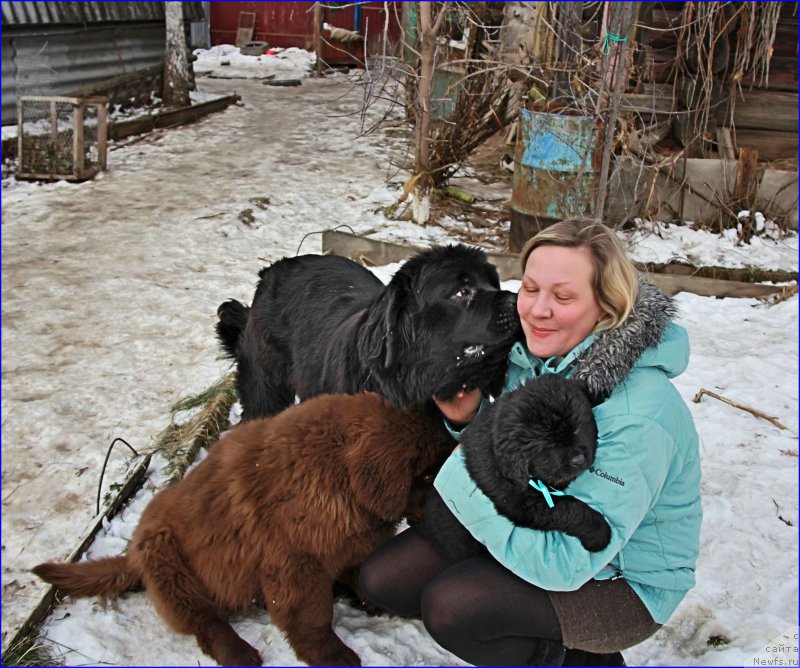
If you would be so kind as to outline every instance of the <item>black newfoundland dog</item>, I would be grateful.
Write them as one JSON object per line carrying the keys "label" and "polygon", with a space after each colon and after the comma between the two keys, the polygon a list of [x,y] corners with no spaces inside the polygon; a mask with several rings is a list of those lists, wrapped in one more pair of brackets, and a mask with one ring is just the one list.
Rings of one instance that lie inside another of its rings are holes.
{"label": "black newfoundland dog", "polygon": [[[560,493],[577,475],[590,467],[594,460],[597,432],[590,402],[580,383],[554,374],[547,374],[503,395],[480,412],[461,437],[467,469],[479,488],[492,500],[497,511],[519,526],[542,530],[556,530],[577,537],[588,551],[601,551],[610,542],[610,528],[603,516],[578,499]],[[480,553],[485,549],[453,515],[434,488],[426,496],[423,520],[417,527],[443,555],[459,560]]]}
{"label": "black newfoundland dog", "polygon": [[459,244],[427,250],[408,260],[385,286],[373,273],[355,262],[338,256],[307,255],[283,259],[262,270],[251,307],[230,299],[218,308],[217,334],[226,352],[237,361],[237,383],[244,419],[274,415],[295,402],[296,395],[303,400],[322,393],[348,393],[374,390],[401,408],[431,406],[431,397],[451,399],[462,386],[481,389],[485,394],[496,395],[503,385],[509,349],[520,333],[515,294],[500,289],[497,271],[482,251]]}

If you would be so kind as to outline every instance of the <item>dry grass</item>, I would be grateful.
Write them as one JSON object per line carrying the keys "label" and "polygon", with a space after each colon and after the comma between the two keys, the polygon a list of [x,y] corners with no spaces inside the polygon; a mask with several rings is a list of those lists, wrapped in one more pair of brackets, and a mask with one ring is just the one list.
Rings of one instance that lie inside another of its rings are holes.
{"label": "dry grass", "polygon": [[2,666],[46,666],[63,665],[63,663],[58,663],[51,654],[47,647],[39,643],[35,633],[32,633],[19,639],[10,645],[2,654]]}
{"label": "dry grass", "polygon": [[[186,398],[175,404],[172,409],[173,421],[158,435],[154,449],[164,455],[168,461],[169,484],[181,479],[201,448],[207,448],[217,441],[220,434],[230,426],[228,416],[232,405],[237,399],[234,373],[230,373],[200,394]],[[177,419],[178,414],[193,410],[192,415],[180,423]]]}

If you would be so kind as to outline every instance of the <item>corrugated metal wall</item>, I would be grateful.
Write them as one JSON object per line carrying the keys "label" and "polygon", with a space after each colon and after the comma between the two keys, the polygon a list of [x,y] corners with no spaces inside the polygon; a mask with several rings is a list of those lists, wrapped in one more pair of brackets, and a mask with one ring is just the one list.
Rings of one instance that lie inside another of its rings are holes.
{"label": "corrugated metal wall", "polygon": [[[164,6],[162,2],[24,2],[2,1],[2,124],[10,124],[16,121],[16,100],[18,95],[66,95],[120,75],[131,74],[160,64],[163,60],[165,41]],[[209,2],[183,2],[184,17],[190,27],[196,22],[207,22]]]}
{"label": "corrugated metal wall", "polygon": [[[108,22],[139,22],[164,20],[164,7],[163,2],[22,2],[2,1],[2,24],[4,28],[10,26],[31,26],[103,23]],[[183,2],[183,11],[185,20],[193,21],[202,20],[203,16],[202,2]]]}
{"label": "corrugated metal wall", "polygon": [[210,32],[210,2],[197,3],[202,5],[204,16],[203,20],[193,20],[190,24],[190,40],[188,45],[191,49],[200,48],[207,49],[211,47]]}
{"label": "corrugated metal wall", "polygon": [[86,86],[104,81],[118,75],[131,73],[157,65],[163,61],[165,41],[165,26],[162,22],[120,25],[98,25],[79,29],[51,26],[46,30],[29,33],[14,33],[4,30],[2,41],[2,124],[14,123],[16,118],[16,100],[18,95],[64,95]]}
{"label": "corrugated metal wall", "polygon": [[15,93],[16,83],[16,69],[14,63],[15,59],[14,55],[13,42],[6,32],[3,32],[2,37],[2,125],[13,123],[14,112],[16,101]]}

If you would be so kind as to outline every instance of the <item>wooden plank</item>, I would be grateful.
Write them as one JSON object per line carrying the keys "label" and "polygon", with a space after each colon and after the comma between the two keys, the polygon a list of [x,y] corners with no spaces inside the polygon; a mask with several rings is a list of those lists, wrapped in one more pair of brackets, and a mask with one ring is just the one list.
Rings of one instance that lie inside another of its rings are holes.
{"label": "wooden plank", "polygon": [[[142,485],[145,479],[152,453],[148,453],[136,466],[106,511],[98,515],[94,522],[67,559],[68,562],[77,562],[82,556],[102,528],[105,521],[109,521],[121,510],[124,505]],[[3,650],[16,645],[37,628],[50,612],[55,604],[59,590],[53,586],[49,586],[34,609],[14,636],[4,645]]]}
{"label": "wooden plank", "polygon": [[50,101],[71,104],[80,104],[82,98],[63,96],[33,96],[25,95],[18,98],[21,102],[32,101],[34,102],[39,101],[39,102]]}
{"label": "wooden plank", "polygon": [[744,147],[740,149],[733,194],[734,201],[738,204],[749,207],[752,201],[751,195],[754,196],[756,186],[755,179],[755,175],[758,164],[758,151]]}
{"label": "wooden plank", "polygon": [[755,200],[756,209],[762,212],[769,217],[783,218],[791,216],[792,212],[797,211],[798,199],[798,175],[797,171],[765,169],[761,178]]}
{"label": "wooden plank", "polygon": [[650,273],[689,276],[747,283],[766,282],[785,282],[798,281],[798,271],[768,270],[755,267],[698,267],[678,262],[668,263],[649,263],[635,263],[638,269]]}
{"label": "wooden plank", "polygon": [[241,99],[239,95],[234,94],[199,104],[183,107],[160,114],[152,114],[144,117],[108,124],[108,139],[119,140],[136,134],[140,134],[151,131],[156,128],[172,127],[178,125],[195,121],[203,116],[223,109]]}
{"label": "wooden plank", "polygon": [[683,276],[671,274],[657,274],[648,272],[646,277],[668,294],[674,295],[680,292],[689,292],[697,295],[719,297],[763,298],[782,291],[784,286],[774,286],[761,284],[705,278],[694,276]]}
{"label": "wooden plank", "polygon": [[[742,297],[759,298],[780,292],[784,287],[685,275],[647,272],[647,278],[671,295],[684,291],[704,296],[727,297]],[[402,261],[421,251],[417,246],[396,244],[352,235],[337,231],[325,231],[322,238],[323,253],[331,253],[376,266]],[[521,270],[517,254],[487,253],[488,258],[497,268],[501,281],[521,280]],[[637,264],[639,270],[646,270],[645,265]]]}
{"label": "wooden plank", "polygon": [[735,160],[736,158],[731,135],[730,128],[724,127],[716,127],[716,136],[719,154],[721,158],[729,160]]}
{"label": "wooden plank", "polygon": [[84,107],[81,103],[74,106],[73,115],[74,119],[73,124],[73,172],[78,180],[82,179],[86,176],[85,161],[84,138]]}
{"label": "wooden plank", "polygon": [[768,85],[762,86],[762,77],[758,74],[751,72],[744,76],[742,83],[746,90],[753,87],[773,91],[780,91],[791,92],[797,95],[798,87],[798,70],[796,62],[790,64],[777,66],[776,59],[774,55],[770,62],[770,69],[768,79]]}
{"label": "wooden plank", "polygon": [[38,173],[40,172],[30,173],[26,172],[24,173],[17,173],[14,177],[20,180],[30,181],[43,180],[56,180],[77,181],[78,177],[74,174]]}
{"label": "wooden plank", "polygon": [[[362,263],[377,266],[403,261],[420,252],[422,248],[411,245],[399,244],[355,236],[334,230],[323,232],[322,241],[323,253],[329,253],[349,258]],[[514,254],[489,253],[487,255],[489,259],[497,268],[501,281],[521,278],[518,256]]]}
{"label": "wooden plank", "polygon": [[[733,125],[738,129],[753,129],[786,132],[797,132],[798,126],[798,118],[797,111],[798,97],[797,93],[758,89],[745,90],[742,95],[737,95],[734,106],[733,117]],[[716,110],[715,119],[718,125],[730,125],[730,105],[722,105]]]}
{"label": "wooden plank", "polygon": [[239,15],[237,30],[235,41],[235,46],[240,47],[252,40],[254,32],[256,18],[256,14],[252,12],[240,12]]}
{"label": "wooden plank", "polygon": [[107,100],[106,103],[97,105],[97,117],[98,127],[97,144],[99,169],[105,171],[107,168],[107,137],[108,133],[107,116]]}
{"label": "wooden plank", "polygon": [[796,132],[783,132],[764,130],[756,130],[737,127],[733,129],[734,143],[738,148],[747,147],[758,151],[759,159],[763,161],[772,161],[786,159],[796,159],[798,151],[798,136]]}
{"label": "wooden plank", "polygon": [[337,255],[375,266],[379,266],[403,261],[420,251],[418,247],[407,245],[403,245],[360,237],[333,230],[323,232],[322,241],[323,253]]}
{"label": "wooden plank", "polygon": [[123,139],[133,135],[146,133],[152,131],[155,127],[155,121],[153,115],[146,116],[125,121],[111,122],[108,127],[108,138],[115,141]]}
{"label": "wooden plank", "polygon": [[670,96],[663,96],[644,93],[626,93],[621,96],[620,105],[620,112],[630,113],[655,114],[667,115],[673,113],[674,99]]}
{"label": "wooden plank", "polygon": [[154,115],[155,122],[154,127],[159,128],[171,127],[188,123],[193,122],[203,116],[226,108],[231,104],[236,102],[241,99],[239,95],[234,94],[199,104],[183,107]]}

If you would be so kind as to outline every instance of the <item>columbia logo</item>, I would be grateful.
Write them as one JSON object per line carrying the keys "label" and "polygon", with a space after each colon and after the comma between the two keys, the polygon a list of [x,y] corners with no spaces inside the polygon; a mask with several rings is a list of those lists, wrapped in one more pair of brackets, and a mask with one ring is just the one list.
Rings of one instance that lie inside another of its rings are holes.
{"label": "columbia logo", "polygon": [[621,479],[606,472],[600,469],[593,466],[589,468],[589,472],[600,477],[605,479],[617,485],[624,486],[625,482]]}

